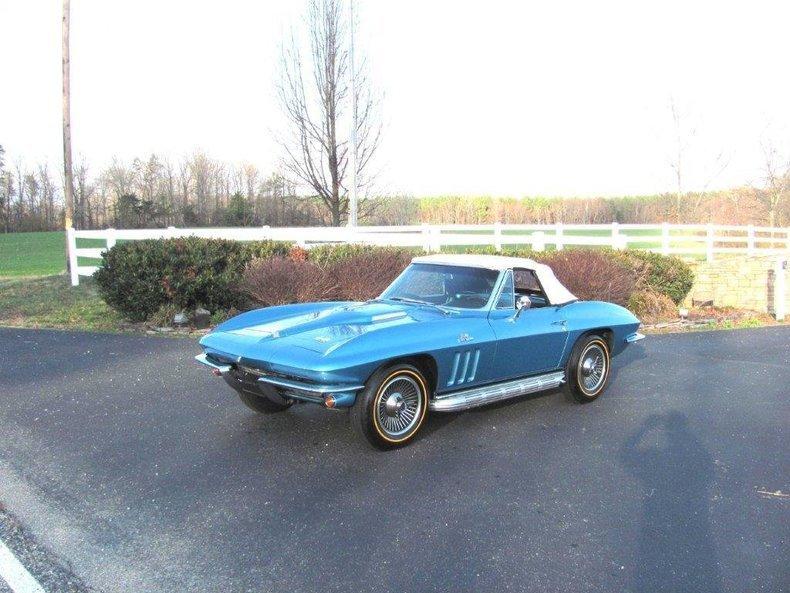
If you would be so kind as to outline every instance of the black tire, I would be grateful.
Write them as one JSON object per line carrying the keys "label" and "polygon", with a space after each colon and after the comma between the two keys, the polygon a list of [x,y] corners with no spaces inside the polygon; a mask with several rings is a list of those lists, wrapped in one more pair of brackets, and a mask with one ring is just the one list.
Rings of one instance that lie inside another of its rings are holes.
{"label": "black tire", "polygon": [[373,446],[380,449],[390,449],[406,445],[413,439],[421,427],[427,414],[429,395],[429,384],[418,368],[407,364],[398,364],[381,368],[369,378],[364,389],[358,396],[350,412],[350,419],[352,427]]}
{"label": "black tire", "polygon": [[603,336],[595,334],[589,334],[579,338],[572,351],[566,367],[566,389],[577,402],[584,403],[590,402],[598,398],[608,385],[611,368],[611,358],[608,343]]}
{"label": "black tire", "polygon": [[276,402],[262,395],[258,395],[241,390],[237,390],[240,399],[250,409],[258,413],[267,414],[285,411],[292,405],[293,401],[284,400],[284,403]]}

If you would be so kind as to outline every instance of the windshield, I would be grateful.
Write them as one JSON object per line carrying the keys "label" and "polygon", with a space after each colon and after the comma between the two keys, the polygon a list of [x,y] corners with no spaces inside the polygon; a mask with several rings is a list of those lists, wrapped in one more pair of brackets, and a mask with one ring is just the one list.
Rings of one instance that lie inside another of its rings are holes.
{"label": "windshield", "polygon": [[416,263],[409,266],[382,294],[380,298],[410,302],[415,302],[466,309],[475,309],[484,307],[488,302],[499,274],[497,271],[470,267]]}

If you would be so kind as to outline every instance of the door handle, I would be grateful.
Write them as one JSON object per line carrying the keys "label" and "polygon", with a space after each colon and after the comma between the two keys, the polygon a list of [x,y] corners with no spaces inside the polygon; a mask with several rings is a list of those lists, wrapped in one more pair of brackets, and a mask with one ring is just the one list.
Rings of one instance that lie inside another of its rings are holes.
{"label": "door handle", "polygon": [[551,325],[560,325],[564,327],[566,326],[567,322],[566,320],[557,320],[559,321],[555,321],[551,322]]}

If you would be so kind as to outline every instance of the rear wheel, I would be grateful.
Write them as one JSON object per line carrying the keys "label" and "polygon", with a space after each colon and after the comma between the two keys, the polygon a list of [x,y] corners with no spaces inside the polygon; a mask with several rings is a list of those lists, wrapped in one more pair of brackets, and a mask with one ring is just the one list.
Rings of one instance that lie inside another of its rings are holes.
{"label": "rear wheel", "polygon": [[584,336],[578,340],[573,349],[566,368],[566,386],[571,395],[578,401],[583,403],[595,400],[605,389],[609,381],[611,361],[608,344],[602,336],[593,334]]}
{"label": "rear wheel", "polygon": [[427,412],[428,404],[428,383],[422,374],[416,367],[406,364],[399,364],[380,369],[373,374],[360,394],[351,410],[351,423],[356,432],[377,448],[385,449],[403,446],[412,440],[421,427]]}
{"label": "rear wheel", "polygon": [[242,402],[249,408],[258,413],[262,413],[266,414],[280,412],[288,409],[293,404],[292,400],[282,400],[282,403],[274,401],[266,396],[253,394],[242,390],[236,390]]}

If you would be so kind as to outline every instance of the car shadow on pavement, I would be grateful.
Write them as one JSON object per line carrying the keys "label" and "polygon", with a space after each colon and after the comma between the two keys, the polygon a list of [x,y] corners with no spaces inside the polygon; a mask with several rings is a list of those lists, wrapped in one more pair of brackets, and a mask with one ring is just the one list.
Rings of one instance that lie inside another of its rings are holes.
{"label": "car shadow on pavement", "polygon": [[619,456],[629,472],[643,483],[643,503],[637,553],[634,559],[634,581],[632,590],[642,593],[673,591],[688,591],[718,593],[722,590],[720,573],[710,528],[708,488],[714,477],[714,467],[712,457],[689,427],[686,417],[681,412],[671,411],[665,414],[652,415],[625,441]]}

